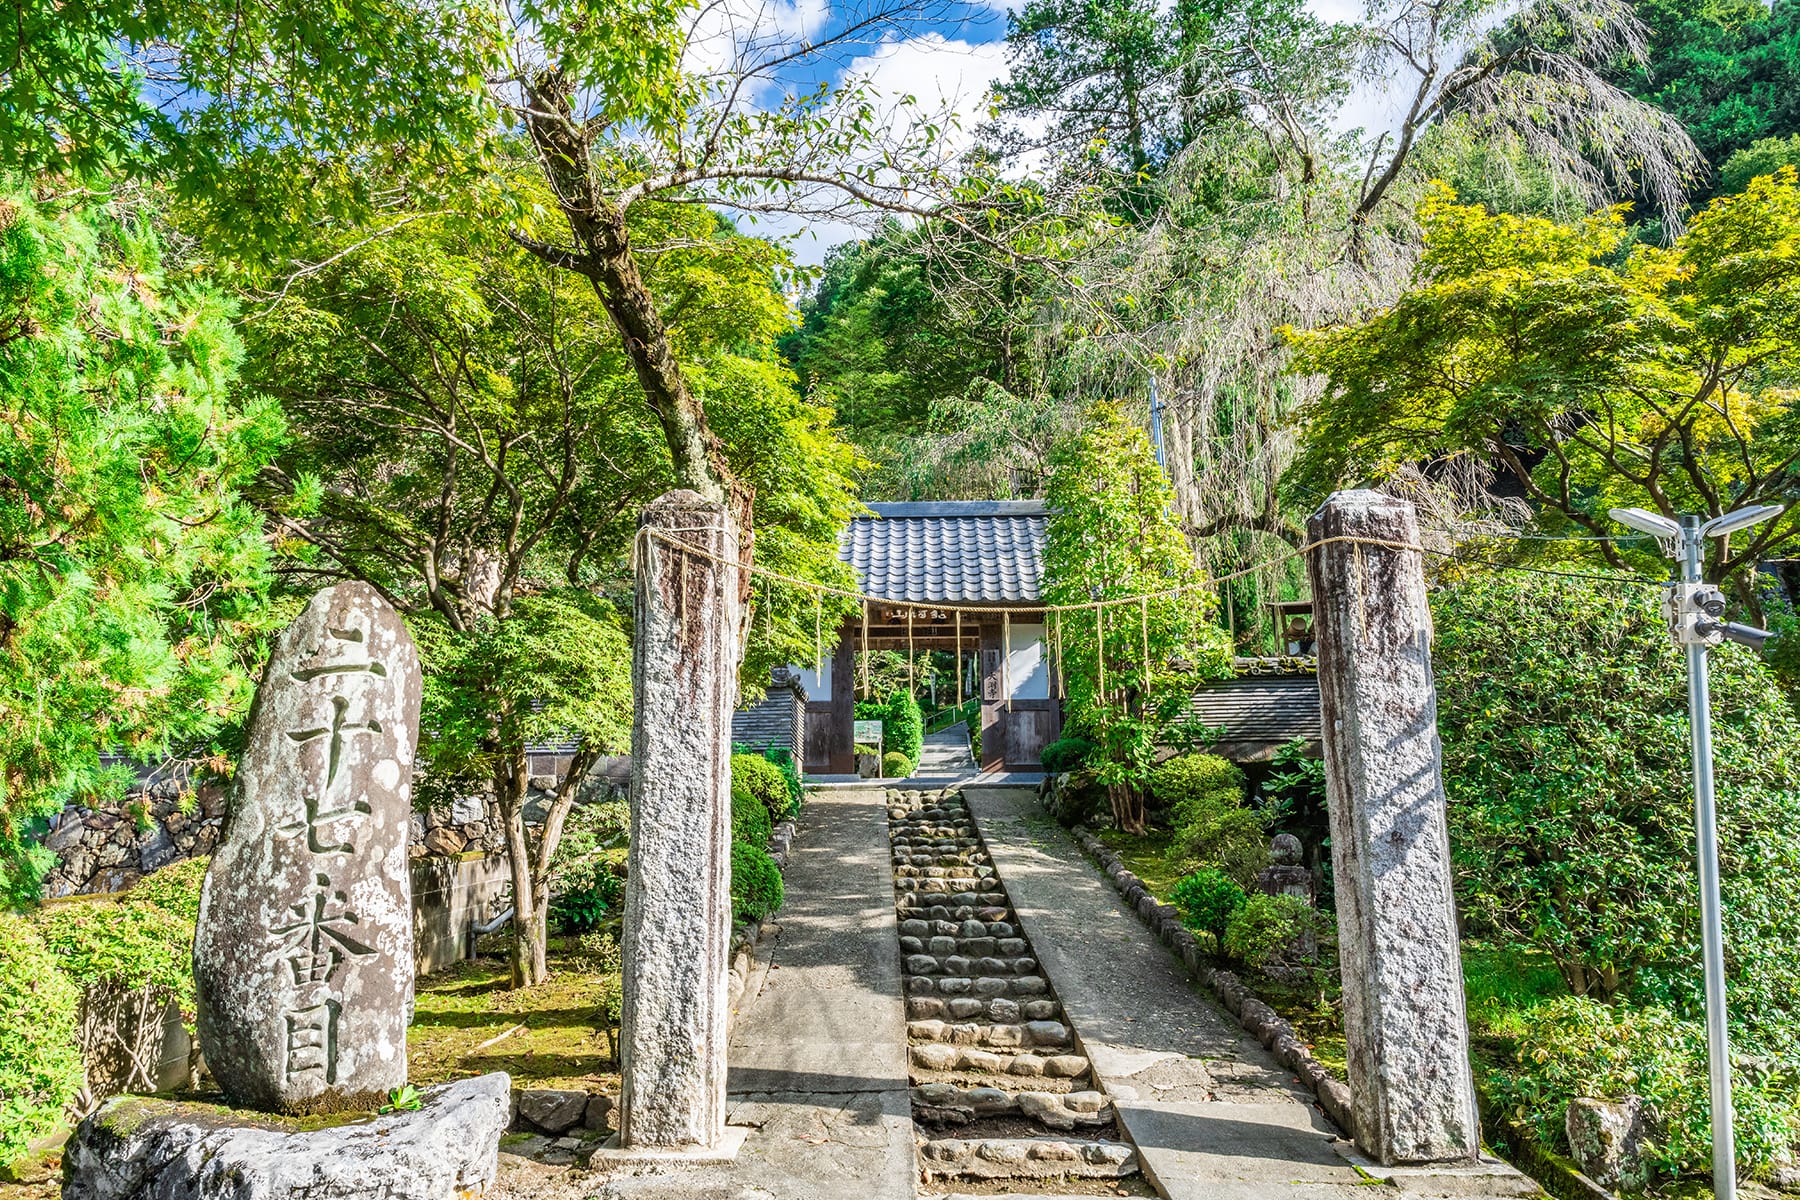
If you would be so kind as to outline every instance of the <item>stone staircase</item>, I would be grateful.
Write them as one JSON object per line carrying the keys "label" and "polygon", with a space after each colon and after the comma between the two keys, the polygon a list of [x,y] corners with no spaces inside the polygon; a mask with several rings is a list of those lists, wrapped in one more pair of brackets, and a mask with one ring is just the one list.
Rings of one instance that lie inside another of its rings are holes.
{"label": "stone staircase", "polygon": [[959,791],[888,790],[887,800],[906,999],[912,1108],[919,1139],[916,1156],[926,1185],[952,1193],[960,1181],[992,1196],[996,1186],[1014,1186],[1007,1196],[1073,1195],[1070,1188],[1091,1180],[1109,1195],[1155,1195],[1140,1180],[1134,1147],[1121,1136],[1111,1104],[1098,1087],[1015,915]]}

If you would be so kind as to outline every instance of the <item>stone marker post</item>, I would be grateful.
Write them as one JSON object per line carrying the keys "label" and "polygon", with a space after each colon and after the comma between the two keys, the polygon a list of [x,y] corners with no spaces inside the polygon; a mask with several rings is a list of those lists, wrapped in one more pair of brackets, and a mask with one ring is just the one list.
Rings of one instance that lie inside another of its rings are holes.
{"label": "stone marker post", "polygon": [[[1348,1068],[1358,1146],[1384,1165],[1475,1159],[1479,1150],[1479,1125],[1473,1086],[1450,864],[1430,648],[1431,628],[1419,551],[1341,542],[1314,549],[1309,558],[1317,634],[1324,748],[1340,936]],[[1333,493],[1308,522],[1309,542],[1351,536],[1408,546],[1419,544],[1413,506],[1370,490]]]}
{"label": "stone marker post", "polygon": [[[737,703],[739,601],[738,534],[724,508],[689,490],[676,490],[654,500],[642,513],[635,600],[633,769],[630,786],[631,835],[625,904],[620,1140],[623,1148],[715,1148],[724,1136],[730,912],[730,719]],[[692,547],[706,555],[682,553],[661,537]]]}
{"label": "stone marker post", "polygon": [[409,854],[411,777],[418,733],[422,678],[414,643],[397,613],[370,585],[347,581],[316,594],[277,642],[257,689],[222,837],[204,879],[194,946],[198,1037],[209,1069],[232,1104],[269,1111],[312,1113],[376,1107],[407,1080],[406,1031],[412,1008],[414,973]]}

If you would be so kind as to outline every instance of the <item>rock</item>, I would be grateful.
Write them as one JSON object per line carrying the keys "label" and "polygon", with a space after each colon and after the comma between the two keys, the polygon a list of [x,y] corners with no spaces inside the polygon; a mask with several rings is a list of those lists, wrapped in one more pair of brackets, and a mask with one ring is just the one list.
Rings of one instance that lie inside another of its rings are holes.
{"label": "rock", "polygon": [[75,847],[81,840],[86,831],[86,825],[78,818],[73,810],[65,810],[61,815],[56,826],[46,838],[44,844],[46,849],[54,853],[60,854]]}
{"label": "rock", "polygon": [[496,1073],[425,1089],[419,1109],[306,1130],[277,1119],[222,1113],[217,1107],[152,1098],[121,1097],[82,1122],[64,1154],[64,1200],[334,1200],[354,1196],[382,1196],[397,1200],[442,1200],[483,1195],[496,1180],[499,1143],[510,1109],[510,1085],[507,1075]]}
{"label": "rock", "polygon": [[1642,1102],[1639,1097],[1631,1096],[1618,1102],[1583,1097],[1570,1100],[1565,1115],[1565,1128],[1572,1157],[1583,1173],[1603,1187],[1630,1192],[1641,1192],[1648,1183],[1648,1171],[1643,1155],[1642,1143],[1646,1133]]}
{"label": "rock", "polygon": [[236,1106],[294,1113],[371,1109],[406,1081],[406,1027],[412,1005],[414,959],[408,852],[411,784],[421,689],[418,655],[396,612],[368,585],[352,581],[319,592],[277,642],[252,706],[246,749],[236,774],[226,829],[204,880],[194,953],[199,1038],[207,1065],[226,1097]]}
{"label": "rock", "polygon": [[447,856],[460,854],[467,843],[462,834],[448,827],[439,826],[428,830],[423,839],[423,843],[428,852]]}
{"label": "rock", "polygon": [[584,1128],[594,1131],[606,1131],[610,1126],[610,1117],[614,1110],[616,1102],[612,1096],[601,1094],[594,1094],[589,1096],[584,1110],[583,1123]]}
{"label": "rock", "polygon": [[483,793],[455,798],[450,806],[449,821],[458,826],[486,820],[487,810],[486,797]]}
{"label": "rock", "polygon": [[139,837],[137,845],[140,865],[144,871],[154,871],[174,861],[179,855],[175,842],[165,828],[158,827]]}
{"label": "rock", "polygon": [[521,1118],[547,1133],[562,1134],[584,1120],[589,1101],[589,1094],[583,1090],[527,1089],[518,1093],[517,1110]]}

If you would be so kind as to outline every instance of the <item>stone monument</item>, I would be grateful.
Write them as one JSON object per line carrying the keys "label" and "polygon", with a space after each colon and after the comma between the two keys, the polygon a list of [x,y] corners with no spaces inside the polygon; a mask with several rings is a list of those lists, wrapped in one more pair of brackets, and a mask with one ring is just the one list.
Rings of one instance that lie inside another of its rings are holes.
{"label": "stone monument", "polygon": [[1269,849],[1270,864],[1258,873],[1255,882],[1257,891],[1269,895],[1290,895],[1302,899],[1310,905],[1314,903],[1314,881],[1311,871],[1300,864],[1305,850],[1298,838],[1291,834],[1281,833],[1272,838]]}
{"label": "stone monument", "polygon": [[118,1097],[81,1123],[64,1154],[64,1200],[162,1200],[174,1196],[288,1200],[378,1194],[400,1200],[466,1200],[483,1194],[497,1177],[499,1139],[511,1116],[510,1080],[500,1072],[427,1089],[402,1111],[379,1111],[407,1081],[406,1030],[411,1016],[414,970],[409,856],[410,794],[422,688],[418,655],[401,618],[372,587],[352,581],[319,592],[278,640],[259,684],[221,838],[203,885],[194,949],[199,1038],[209,1071],[233,1109],[172,1098]]}
{"label": "stone monument", "polygon": [[304,1113],[375,1107],[406,1080],[406,1028],[411,1011],[414,968],[409,868],[410,796],[421,693],[419,658],[400,616],[366,583],[338,584],[316,595],[275,646],[253,704],[247,741],[221,841],[204,880],[194,953],[199,1039],[208,1068],[231,1104],[273,1112]]}

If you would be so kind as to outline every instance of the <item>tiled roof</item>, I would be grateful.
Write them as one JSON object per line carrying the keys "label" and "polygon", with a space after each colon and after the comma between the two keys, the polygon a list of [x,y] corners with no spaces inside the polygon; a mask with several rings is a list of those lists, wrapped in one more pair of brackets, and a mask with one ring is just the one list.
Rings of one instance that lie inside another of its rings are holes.
{"label": "tiled roof", "polygon": [[840,557],[854,568],[864,592],[884,599],[952,603],[1032,603],[1040,600],[1047,509],[1041,501],[942,501],[870,505],[876,516],[853,519],[840,538]]}
{"label": "tiled roof", "polygon": [[1321,736],[1320,694],[1316,675],[1298,673],[1234,679],[1205,686],[1194,693],[1190,712],[1208,725],[1225,727],[1222,742],[1234,745],[1246,743],[1280,744],[1296,738],[1318,740]]}

